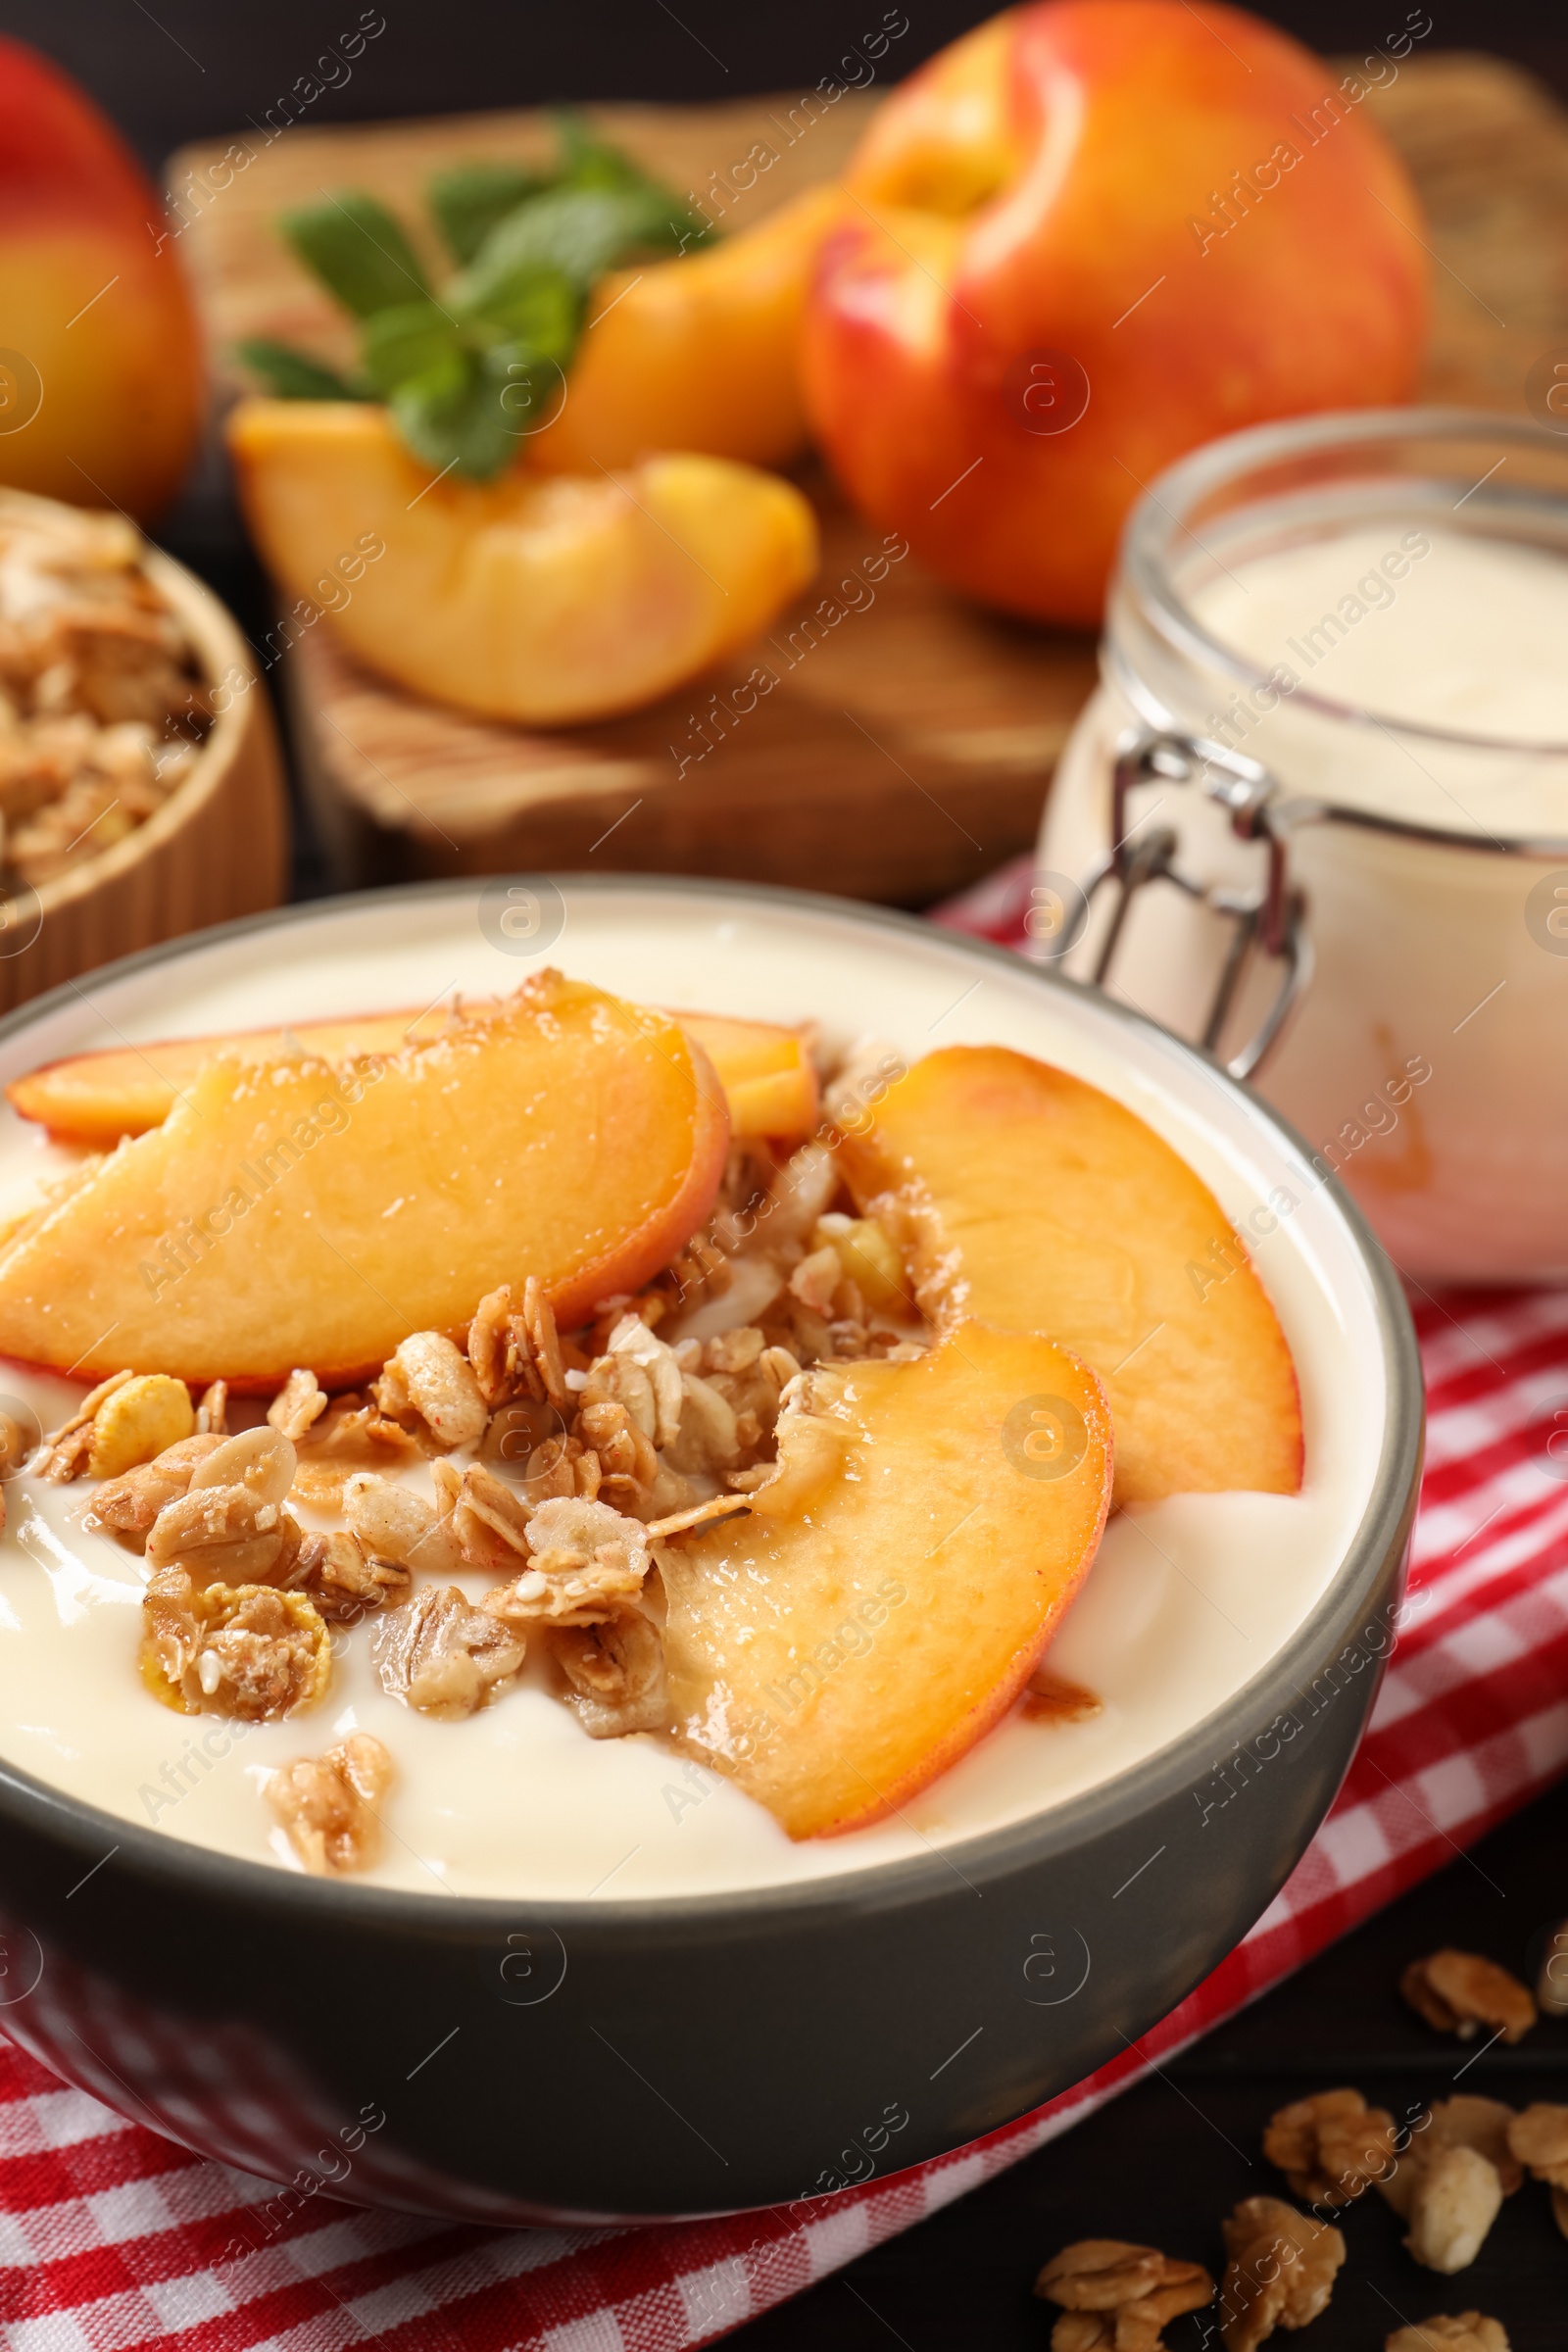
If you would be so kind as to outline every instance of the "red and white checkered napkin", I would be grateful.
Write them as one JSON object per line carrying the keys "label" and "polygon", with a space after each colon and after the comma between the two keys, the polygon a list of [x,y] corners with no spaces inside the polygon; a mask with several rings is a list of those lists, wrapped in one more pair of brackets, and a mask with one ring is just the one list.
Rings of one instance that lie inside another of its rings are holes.
{"label": "red and white checkered napkin", "polygon": [[[264,2182],[193,2157],[58,2082],[30,2058],[0,2044],[0,2321],[11,2352],[169,2352],[332,2351],[368,2342],[415,2352],[448,2342],[467,2352],[675,2352],[709,2342],[943,2206],[1051,2138],[1436,1867],[1568,1767],[1568,1468],[1549,1448],[1568,1404],[1568,1292],[1454,1297],[1418,1311],[1432,1411],[1423,1502],[1414,1542],[1411,1602],[1365,1740],[1336,1807],[1290,1882],[1239,1948],[1141,2043],[1043,2109],[951,2156],[821,2203],[804,2225],[782,2212],[648,2230],[497,2231],[348,2210],[316,2196],[285,2222],[258,2217],[274,2192]],[[968,927],[1010,938],[1029,903],[1026,875],[1007,909],[968,911]],[[259,2249],[236,2264],[231,2249],[241,2235]]]}

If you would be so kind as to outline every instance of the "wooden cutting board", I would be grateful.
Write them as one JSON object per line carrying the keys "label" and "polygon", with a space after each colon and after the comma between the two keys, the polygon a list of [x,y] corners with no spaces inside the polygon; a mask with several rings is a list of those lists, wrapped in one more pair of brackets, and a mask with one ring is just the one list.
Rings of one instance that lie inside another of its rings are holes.
{"label": "wooden cutting board", "polygon": [[[805,472],[824,532],[824,569],[807,598],[759,644],[649,711],[598,726],[540,732],[473,720],[380,682],[334,646],[324,619],[282,663],[306,788],[341,880],[362,882],[539,867],[679,871],[760,879],[916,906],[963,886],[1031,843],[1053,765],[1096,675],[1090,641],[988,614],[946,590],[909,558],[871,582],[863,569],[883,536],[843,505],[819,472]],[[1531,363],[1568,338],[1568,117],[1531,77],[1491,58],[1450,54],[1407,60],[1395,83],[1367,100],[1407,159],[1427,208],[1438,270],[1428,398],[1521,414]],[[271,334],[351,360],[346,325],[275,236],[278,211],[349,183],[379,192],[413,224],[427,173],[452,160],[548,153],[548,118],[519,112],[349,128],[294,127],[268,146],[250,136],[253,159],[209,195],[229,141],[186,148],[171,161],[170,182],[190,218],[181,239],[206,322],[220,390],[235,388],[225,356],[243,335]],[[853,92],[808,125],[790,97],[694,109],[612,106],[589,111],[603,131],[680,187],[703,191],[759,148],[775,156],[730,215],[739,225],[841,169],[876,101]],[[736,714],[734,694],[757,666],[776,676],[776,688]],[[828,596],[843,616],[806,628]]]}

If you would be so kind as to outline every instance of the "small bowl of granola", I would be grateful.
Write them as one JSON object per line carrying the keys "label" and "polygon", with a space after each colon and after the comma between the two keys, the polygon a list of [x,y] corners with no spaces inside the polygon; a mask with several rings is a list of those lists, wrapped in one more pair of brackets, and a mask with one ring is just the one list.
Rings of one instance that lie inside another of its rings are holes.
{"label": "small bowl of granola", "polygon": [[274,906],[281,895],[286,856],[285,807],[279,762],[266,699],[240,632],[214,595],[117,514],[91,512],[12,489],[0,489],[0,1005],[10,1006],[112,958],[203,925]]}
{"label": "small bowl of granola", "polygon": [[667,2217],[811,2197],[956,2145],[1042,2102],[1174,2006],[1263,1911],[1328,1809],[1392,1645],[1420,1451],[1420,1376],[1399,1288],[1357,1216],[1273,1115],[1206,1059],[1134,1014],[1004,955],[885,911],[727,885],[515,876],[292,908],[136,958],[0,1024],[0,1928],[14,1956],[5,2028],[63,2074],[222,2160],[377,2204],[495,2221]]}

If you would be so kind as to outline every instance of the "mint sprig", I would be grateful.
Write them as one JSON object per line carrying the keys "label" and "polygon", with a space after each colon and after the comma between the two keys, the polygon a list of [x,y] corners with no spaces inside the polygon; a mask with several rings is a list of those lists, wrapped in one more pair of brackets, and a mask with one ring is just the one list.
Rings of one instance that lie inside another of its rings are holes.
{"label": "mint sprig", "polygon": [[592,288],[606,272],[636,254],[682,251],[711,234],[708,221],[575,117],[562,117],[558,162],[548,172],[506,164],[467,164],[434,175],[426,197],[438,233],[461,267],[445,283],[434,287],[403,226],[377,198],[350,189],[285,215],[279,227],[299,257],[360,326],[360,375],[352,379],[285,344],[254,338],[238,354],[278,398],[383,399],[406,445],[435,469],[490,480],[517,458],[520,441],[553,414],[580,336]]}
{"label": "mint sprig", "polygon": [[450,168],[432,176],[426,186],[426,200],[437,230],[454,259],[462,266],[471,262],[490,231],[512,211],[552,184],[552,175],[505,163],[480,163]]}
{"label": "mint sprig", "polygon": [[295,209],[282,216],[280,223],[285,238],[340,305],[359,318],[368,318],[385,309],[429,292],[426,275],[401,224],[379,200],[362,191],[343,190],[315,206]]}

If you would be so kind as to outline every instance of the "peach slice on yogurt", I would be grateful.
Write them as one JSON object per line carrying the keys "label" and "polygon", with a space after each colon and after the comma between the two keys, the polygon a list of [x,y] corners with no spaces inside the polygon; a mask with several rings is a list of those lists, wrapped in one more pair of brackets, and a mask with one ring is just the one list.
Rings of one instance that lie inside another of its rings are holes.
{"label": "peach slice on yogurt", "polygon": [[677,1740],[768,1808],[794,1838],[848,1832],[895,1812],[967,1752],[1016,1698],[1089,1566],[1105,1521],[1111,1488],[1111,1421],[1100,1381],[1082,1362],[1049,1340],[962,1321],[921,1357],[823,1365],[805,1377],[779,1423],[779,1468],[751,1497],[751,1512],[666,1543],[661,1571],[667,1604],[665,1658]]}
{"label": "peach slice on yogurt", "polygon": [[[324,1060],[390,1053],[419,1038],[437,1037],[453,1023],[450,1008],[443,1003],[418,1013],[414,1008],[151,1043],[73,1054],[22,1076],[5,1089],[18,1115],[45,1126],[56,1139],[104,1149],[160,1125],[206,1061],[222,1053],[248,1062],[282,1061],[303,1052]],[[820,1088],[803,1030],[770,1022],[682,1011],[679,1022],[706,1052],[726,1094],[732,1136],[793,1143],[808,1135],[817,1119]]]}
{"label": "peach slice on yogurt", "polygon": [[0,1353],[94,1379],[122,1365],[270,1394],[298,1366],[312,1366],[324,1387],[348,1387],[375,1372],[411,1331],[462,1331],[484,1293],[526,1272],[537,1276],[563,1323],[586,1319],[603,1298],[637,1289],[666,1265],[710,1211],[730,1134],[723,1094],[704,1054],[674,1019],[545,971],[502,1004],[464,1018],[439,1037],[339,1062],[303,1056],[256,1065],[219,1055],[204,1062],[163,1124],[84,1167],[0,1249]]}
{"label": "peach slice on yogurt", "polygon": [[971,1314],[1007,1329],[1045,1332],[1083,1356],[1104,1382],[1116,1429],[1118,1506],[1187,1491],[1298,1492],[1303,1464],[1298,1378],[1278,1318],[1239,1238],[1209,1188],[1143,1119],[1095,1086],[1018,1052],[993,1047],[956,1047],[930,1054],[889,1089],[874,1113],[844,1142],[845,1174],[858,1201],[903,1235],[921,1304],[940,1321]]}

